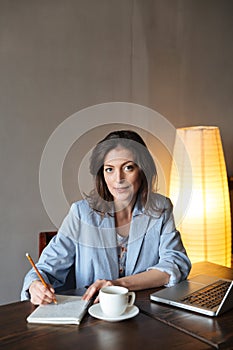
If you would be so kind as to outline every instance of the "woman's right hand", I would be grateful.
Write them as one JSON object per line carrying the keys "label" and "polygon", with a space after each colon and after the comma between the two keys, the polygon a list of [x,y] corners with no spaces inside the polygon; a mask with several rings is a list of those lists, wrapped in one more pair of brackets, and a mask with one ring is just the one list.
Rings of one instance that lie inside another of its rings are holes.
{"label": "woman's right hand", "polygon": [[[112,286],[113,284],[113,282],[109,280],[99,279],[98,279],[91,285],[88,288],[82,297],[83,300],[89,301],[92,297],[98,293],[99,293],[100,289],[106,286]],[[99,301],[99,299],[98,294],[94,301],[94,303],[100,302]]]}
{"label": "woman's right hand", "polygon": [[32,282],[29,288],[29,292],[31,297],[31,302],[35,305],[49,304],[49,303],[53,302],[53,301],[55,297],[55,292],[51,285],[48,285],[48,288],[47,288],[43,285],[41,281],[37,280]]}

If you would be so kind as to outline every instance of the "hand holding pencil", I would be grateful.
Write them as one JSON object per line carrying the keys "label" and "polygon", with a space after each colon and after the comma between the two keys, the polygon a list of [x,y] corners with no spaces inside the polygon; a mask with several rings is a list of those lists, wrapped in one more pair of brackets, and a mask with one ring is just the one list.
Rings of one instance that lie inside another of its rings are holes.
{"label": "hand holding pencil", "polygon": [[31,295],[31,302],[34,304],[47,304],[52,302],[57,303],[57,301],[54,293],[55,293],[54,289],[49,285],[46,283],[36,266],[31,257],[28,253],[26,253],[26,257],[27,257],[31,265],[34,269],[39,279],[33,282],[32,283],[29,288],[29,291]]}

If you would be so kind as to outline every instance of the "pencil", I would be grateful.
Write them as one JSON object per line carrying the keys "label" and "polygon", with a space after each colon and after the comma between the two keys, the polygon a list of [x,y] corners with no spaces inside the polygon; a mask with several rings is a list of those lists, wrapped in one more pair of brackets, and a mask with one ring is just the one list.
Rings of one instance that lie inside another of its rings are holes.
{"label": "pencil", "polygon": [[[29,254],[27,253],[26,252],[26,257],[27,257],[31,265],[35,270],[39,278],[43,285],[47,288],[49,288],[47,284],[40,273],[33,260]],[[53,301],[56,305],[57,303],[57,301],[55,297],[54,297]]]}

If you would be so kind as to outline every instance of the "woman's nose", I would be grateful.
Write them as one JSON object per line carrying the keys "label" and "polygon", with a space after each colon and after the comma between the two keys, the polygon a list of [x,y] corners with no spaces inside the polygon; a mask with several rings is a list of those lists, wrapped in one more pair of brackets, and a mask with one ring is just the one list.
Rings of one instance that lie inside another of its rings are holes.
{"label": "woman's nose", "polygon": [[117,170],[116,173],[116,181],[119,183],[123,181],[124,181],[124,174],[122,170]]}

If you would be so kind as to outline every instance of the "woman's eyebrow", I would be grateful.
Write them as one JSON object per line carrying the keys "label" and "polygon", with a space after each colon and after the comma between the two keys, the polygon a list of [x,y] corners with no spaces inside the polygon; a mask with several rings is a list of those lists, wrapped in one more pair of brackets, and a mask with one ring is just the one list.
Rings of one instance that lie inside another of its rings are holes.
{"label": "woman's eyebrow", "polygon": [[[122,163],[121,165],[123,166],[129,163],[131,163],[135,164],[133,160],[129,160],[127,161]],[[113,167],[115,166],[111,164],[104,164],[104,166],[108,166]]]}

